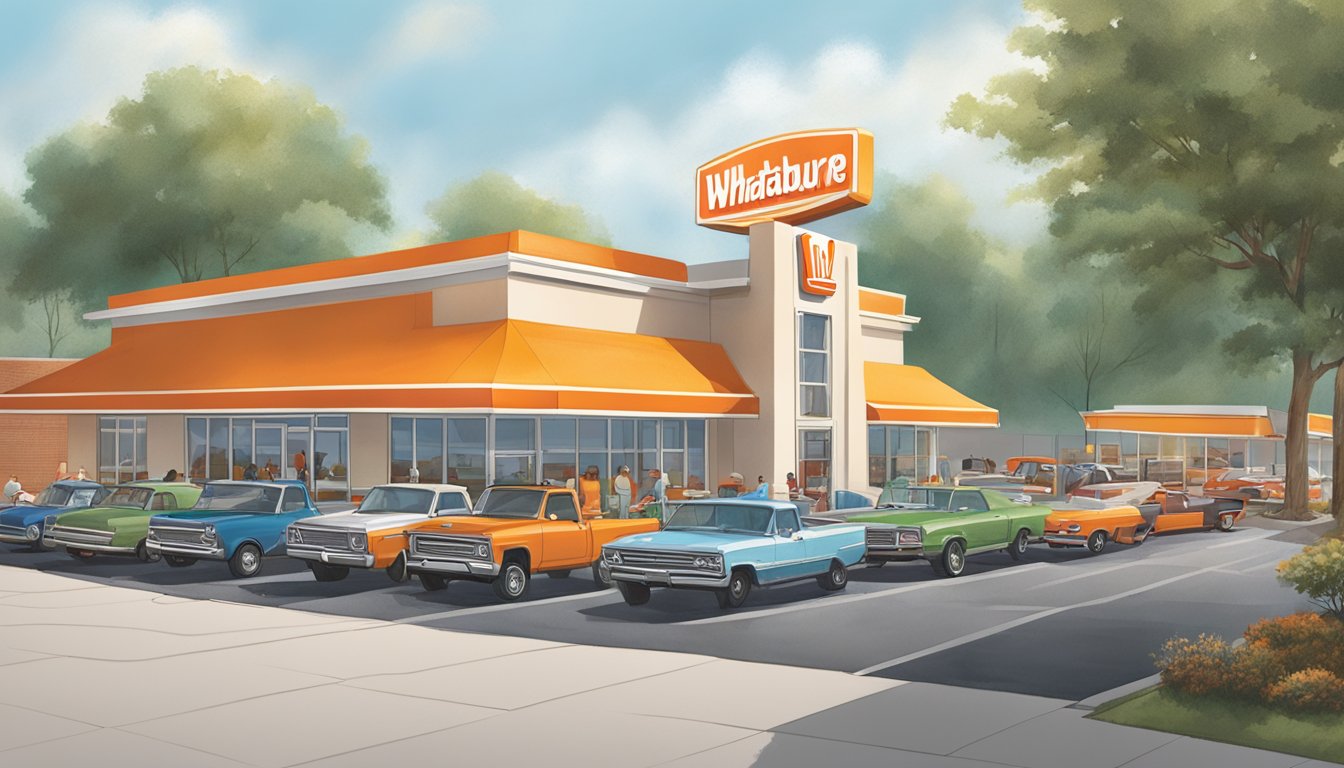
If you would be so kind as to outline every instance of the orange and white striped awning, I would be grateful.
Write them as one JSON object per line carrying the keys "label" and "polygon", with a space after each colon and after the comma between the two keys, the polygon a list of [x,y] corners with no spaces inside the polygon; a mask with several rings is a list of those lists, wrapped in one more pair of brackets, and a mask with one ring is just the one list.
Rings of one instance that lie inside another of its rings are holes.
{"label": "orange and white striped awning", "polygon": [[1268,408],[1261,406],[1117,406],[1113,409],[1082,412],[1085,429],[1091,431],[1113,431],[1163,435],[1244,438],[1282,438],[1282,433],[1276,426]]}
{"label": "orange and white striped awning", "polygon": [[926,426],[984,427],[991,428],[999,426],[999,412],[972,399],[937,378],[921,367],[873,362],[864,362],[864,381],[867,404],[867,418],[869,423]]}

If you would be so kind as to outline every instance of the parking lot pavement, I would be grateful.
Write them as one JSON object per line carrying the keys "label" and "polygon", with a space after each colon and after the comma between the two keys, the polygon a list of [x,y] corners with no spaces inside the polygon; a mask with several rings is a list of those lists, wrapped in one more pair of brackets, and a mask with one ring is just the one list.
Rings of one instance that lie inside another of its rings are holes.
{"label": "parking lot pavement", "polygon": [[[109,626],[144,609],[135,603],[145,590],[181,598],[202,598],[254,606],[296,608],[295,616],[314,616],[355,623],[371,620],[542,641],[709,654],[714,657],[861,673],[875,677],[948,684],[1076,701],[1151,675],[1151,652],[1171,635],[1210,632],[1235,637],[1252,621],[1309,607],[1296,593],[1274,580],[1274,564],[1300,550],[1301,527],[1290,531],[1248,526],[1229,534],[1195,533],[1153,538],[1137,547],[1113,546],[1100,556],[1034,545],[1021,563],[999,553],[970,558],[966,577],[939,580],[924,562],[852,570],[848,590],[824,593],[812,581],[754,592],[740,611],[721,612],[710,594],[657,589],[647,606],[628,607],[614,590],[597,591],[585,571],[566,579],[536,578],[525,601],[500,604],[486,584],[455,582],[445,591],[425,592],[417,583],[395,584],[380,572],[354,572],[344,581],[318,584],[298,560],[268,558],[260,578],[232,580],[223,564],[201,562],[187,569],[107,557],[78,562],[55,552],[0,551],[0,563],[66,576],[85,586],[116,586],[116,590],[59,598],[106,603],[97,610]],[[167,640],[129,633],[115,646],[123,656],[154,655]],[[189,649],[208,648],[215,640],[186,631],[170,643]],[[277,628],[255,630],[280,641],[304,630]],[[191,607],[178,606],[179,622],[190,619]]]}
{"label": "parking lot pavement", "polygon": [[446,762],[567,766],[682,766],[698,768],[772,768],[825,765],[942,768],[1205,765],[1223,768],[1290,768],[1306,760],[1087,720],[1069,701],[678,653],[569,644],[171,596],[0,565],[0,764],[22,768],[86,764],[136,768],[414,765]]}

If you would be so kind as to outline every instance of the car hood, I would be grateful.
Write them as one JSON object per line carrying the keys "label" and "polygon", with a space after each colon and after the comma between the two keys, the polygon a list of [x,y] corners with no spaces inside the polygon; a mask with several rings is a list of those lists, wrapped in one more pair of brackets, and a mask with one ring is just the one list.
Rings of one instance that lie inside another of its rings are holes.
{"label": "car hood", "polygon": [[772,538],[767,536],[723,532],[665,530],[628,536],[613,541],[608,546],[627,549],[709,551],[726,552],[774,542]]}
{"label": "car hood", "polygon": [[67,508],[58,506],[17,505],[0,510],[0,525],[23,527],[41,522],[47,515],[58,514]]}
{"label": "car hood", "polygon": [[149,513],[137,507],[93,507],[75,510],[58,514],[57,525],[98,530],[112,530],[110,521],[121,518],[139,516],[147,517]]}
{"label": "car hood", "polygon": [[234,513],[206,510],[186,510],[184,511],[156,515],[151,522],[169,524],[187,522],[198,523],[203,526],[207,524],[217,526],[250,520],[252,521],[275,516],[261,513]]}
{"label": "car hood", "polygon": [[494,533],[498,533],[539,523],[539,519],[531,518],[521,519],[490,517],[470,515],[443,516],[442,533],[449,534],[465,534],[488,535]]}
{"label": "car hood", "polygon": [[351,512],[342,512],[303,520],[298,523],[306,527],[368,532],[394,529],[398,530],[421,523],[428,519],[427,515],[411,513],[363,514]]}
{"label": "car hood", "polygon": [[881,523],[897,525],[920,525],[945,521],[953,517],[949,512],[925,508],[921,509],[897,509],[876,510],[855,515],[850,515],[846,518],[848,522],[863,523]]}

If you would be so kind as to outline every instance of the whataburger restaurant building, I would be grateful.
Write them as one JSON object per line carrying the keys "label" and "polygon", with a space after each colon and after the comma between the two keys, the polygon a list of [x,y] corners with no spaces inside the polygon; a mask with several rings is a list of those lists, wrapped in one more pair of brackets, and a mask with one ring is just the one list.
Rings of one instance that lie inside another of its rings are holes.
{"label": "whataburger restaurant building", "polygon": [[696,265],[521,231],[116,295],[87,319],[112,323],[111,346],[97,354],[0,396],[0,411],[68,413],[68,461],[105,483],[150,478],[176,467],[195,479],[240,478],[250,463],[274,476],[296,477],[300,462],[321,499],[357,497],[374,484],[408,479],[414,466],[421,482],[461,482],[477,493],[491,482],[566,481],[596,464],[604,482],[624,463],[639,477],[659,467],[674,490],[708,488],[732,471],[781,483],[790,471],[814,498],[838,489],[864,489],[898,475],[922,478],[934,473],[938,426],[996,427],[999,415],[903,359],[903,336],[917,325],[902,295],[858,287],[856,247],[795,226],[869,201],[872,181],[872,136],[858,129],[782,135],[724,154],[697,171],[697,222],[746,237],[747,259]]}

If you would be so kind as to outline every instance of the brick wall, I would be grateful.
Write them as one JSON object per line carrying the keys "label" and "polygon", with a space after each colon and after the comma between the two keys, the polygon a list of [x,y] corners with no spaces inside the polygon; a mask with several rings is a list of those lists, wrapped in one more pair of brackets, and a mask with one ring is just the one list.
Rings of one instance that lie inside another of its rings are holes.
{"label": "brick wall", "polygon": [[[0,484],[7,482],[10,475],[17,475],[25,490],[35,494],[55,479],[59,463],[67,459],[67,420],[65,416],[55,415],[0,414]],[[74,362],[73,359],[23,358],[0,358],[0,391],[7,391],[54,372]],[[71,466],[68,474],[76,472],[78,467]]]}

